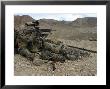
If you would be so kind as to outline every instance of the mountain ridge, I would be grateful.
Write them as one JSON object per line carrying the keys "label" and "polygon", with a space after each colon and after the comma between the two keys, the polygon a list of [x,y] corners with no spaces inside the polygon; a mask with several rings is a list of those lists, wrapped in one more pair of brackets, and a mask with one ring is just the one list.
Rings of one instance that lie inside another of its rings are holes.
{"label": "mountain ridge", "polygon": [[[85,17],[83,18],[77,18],[76,20],[72,21],[65,21],[63,20],[61,21],[53,19],[48,19],[42,18],[44,19],[39,19],[39,22],[43,22],[51,24],[55,24],[57,23],[60,24],[58,23],[63,24],[67,25],[65,24],[78,27],[81,26],[87,26],[87,25],[91,27],[92,26],[93,27],[97,25],[97,18],[95,17]],[[14,17],[14,21],[15,25],[24,24],[25,22],[29,22],[34,21],[36,20],[31,17],[32,16],[26,15],[19,16],[21,15],[19,15],[15,15]]]}
{"label": "mountain ridge", "polygon": [[[74,21],[63,21],[65,20],[60,21],[52,19],[39,19],[39,27],[42,29],[49,29],[56,30],[49,36],[51,37],[55,37],[59,39],[59,38],[61,39],[65,39],[69,40],[67,39],[71,40],[78,39],[88,40],[90,38],[97,38],[97,18],[95,17],[86,17],[82,18],[78,18]],[[16,29],[16,26],[24,25],[26,21],[27,22],[30,22],[36,20],[34,19],[30,16],[26,15],[22,15],[24,16],[14,16],[14,24]]]}

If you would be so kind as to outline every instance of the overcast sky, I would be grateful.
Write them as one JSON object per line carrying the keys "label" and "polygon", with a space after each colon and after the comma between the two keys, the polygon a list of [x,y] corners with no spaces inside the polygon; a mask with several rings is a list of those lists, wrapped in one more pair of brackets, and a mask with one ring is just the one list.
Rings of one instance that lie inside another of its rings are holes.
{"label": "overcast sky", "polygon": [[37,20],[40,19],[49,19],[62,20],[69,21],[73,21],[78,18],[89,17],[96,17],[98,16],[94,13],[75,13],[71,14],[73,13],[67,14],[69,13],[65,14],[67,13],[61,14],[63,13],[59,14],[61,13],[56,13],[52,14],[46,13],[43,14],[42,12],[41,14],[29,13],[28,14],[26,13],[27,14],[22,13],[18,13],[20,14],[14,14],[17,15],[28,15]]}

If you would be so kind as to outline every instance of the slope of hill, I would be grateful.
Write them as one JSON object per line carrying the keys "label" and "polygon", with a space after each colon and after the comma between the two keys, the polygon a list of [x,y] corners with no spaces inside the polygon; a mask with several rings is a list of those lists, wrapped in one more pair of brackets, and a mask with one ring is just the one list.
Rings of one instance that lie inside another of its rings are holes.
{"label": "slope of hill", "polygon": [[40,22],[44,24],[55,25],[67,26],[68,28],[68,26],[77,27],[96,27],[97,25],[97,18],[95,17],[85,17],[83,18],[77,18],[76,20],[72,21],[66,21],[62,20],[64,21],[59,21],[52,19],[40,19]]}
{"label": "slope of hill", "polygon": [[[47,37],[53,37],[63,39],[70,40],[74,40],[78,39],[83,40],[87,40],[91,38],[96,39],[97,39],[97,18],[95,17],[87,17],[83,18],[78,18],[74,21],[60,21],[52,19],[41,19],[39,20],[40,26],[38,27],[46,29],[47,28],[52,29],[57,31],[53,31],[52,34],[51,34]],[[24,16],[15,16],[14,19],[14,23],[15,27],[19,25],[24,24],[26,22],[34,21],[35,20],[31,17],[27,15],[22,15]]]}
{"label": "slope of hill", "polygon": [[74,25],[72,26],[74,26],[81,27],[79,26],[86,27],[93,27],[97,26],[97,18],[95,17],[86,17],[84,18],[78,18],[70,24]]}
{"label": "slope of hill", "polygon": [[40,27],[43,28],[49,28],[57,31],[52,32],[52,35],[51,33],[50,37],[54,37],[63,39],[72,40],[76,39],[87,40],[91,38],[93,38],[97,39],[97,26],[96,28],[97,24],[97,18],[93,17],[87,17],[83,18],[79,18],[74,21],[60,21],[49,19],[43,19],[39,20],[40,24]]}

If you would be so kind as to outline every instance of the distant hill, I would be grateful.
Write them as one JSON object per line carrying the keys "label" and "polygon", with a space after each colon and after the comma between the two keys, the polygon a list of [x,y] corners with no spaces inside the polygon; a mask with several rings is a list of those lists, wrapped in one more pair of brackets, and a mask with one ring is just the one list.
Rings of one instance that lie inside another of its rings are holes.
{"label": "distant hill", "polygon": [[95,17],[86,17],[84,18],[78,18],[74,21],[72,23],[73,26],[76,26],[81,27],[79,26],[88,27],[86,26],[90,27],[94,27],[97,26],[97,18]]}
{"label": "distant hill", "polygon": [[55,37],[63,39],[70,39],[68,40],[80,39],[87,40],[92,38],[95,39],[97,38],[97,18],[95,17],[87,17],[83,18],[78,18],[74,21],[59,21],[51,19],[41,19],[39,20],[40,24],[40,27],[43,28],[49,28],[57,31],[51,33],[53,34],[49,37]]}
{"label": "distant hill", "polygon": [[85,27],[83,28],[88,27],[96,27],[97,25],[97,18],[95,17],[87,17],[83,18],[78,18],[74,21],[66,21],[62,20],[64,21],[59,21],[52,19],[41,19],[39,20],[40,24],[40,26],[44,28],[46,26],[47,27],[58,26],[62,26],[67,28],[68,27],[73,27],[78,28],[83,27],[81,28]]}
{"label": "distant hill", "polygon": [[[72,26],[77,27],[93,27],[97,26],[97,18],[95,17],[87,17],[83,18],[78,18],[74,21],[63,21],[65,20],[61,21],[60,21],[52,19],[41,19],[39,20],[40,24],[40,26],[47,25],[51,26],[56,25],[69,26],[70,26],[74,27]],[[26,22],[34,21],[36,19],[34,19],[30,16],[29,15],[25,15],[19,16],[20,15],[15,15],[14,18],[14,22],[15,26],[23,24]]]}
{"label": "distant hill", "polygon": [[[52,29],[57,31],[53,31],[51,35],[48,36],[50,37],[54,37],[62,39],[67,39],[71,40],[78,39],[88,40],[89,38],[93,38],[97,39],[97,18],[95,17],[87,17],[83,18],[78,18],[74,21],[60,21],[52,19],[40,19],[39,22],[40,23],[39,27],[45,29],[47,28]],[[33,20],[36,20],[31,17],[27,15],[22,15],[24,16],[14,16],[14,23],[15,27],[19,25],[24,24],[26,22],[35,21]]]}

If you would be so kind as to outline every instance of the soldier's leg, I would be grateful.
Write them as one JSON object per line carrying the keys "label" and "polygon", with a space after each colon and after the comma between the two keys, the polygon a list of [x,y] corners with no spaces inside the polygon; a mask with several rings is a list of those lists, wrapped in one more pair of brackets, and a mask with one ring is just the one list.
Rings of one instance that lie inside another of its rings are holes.
{"label": "soldier's leg", "polygon": [[33,60],[34,58],[34,54],[30,52],[27,48],[19,48],[19,54],[27,58],[28,59]]}

